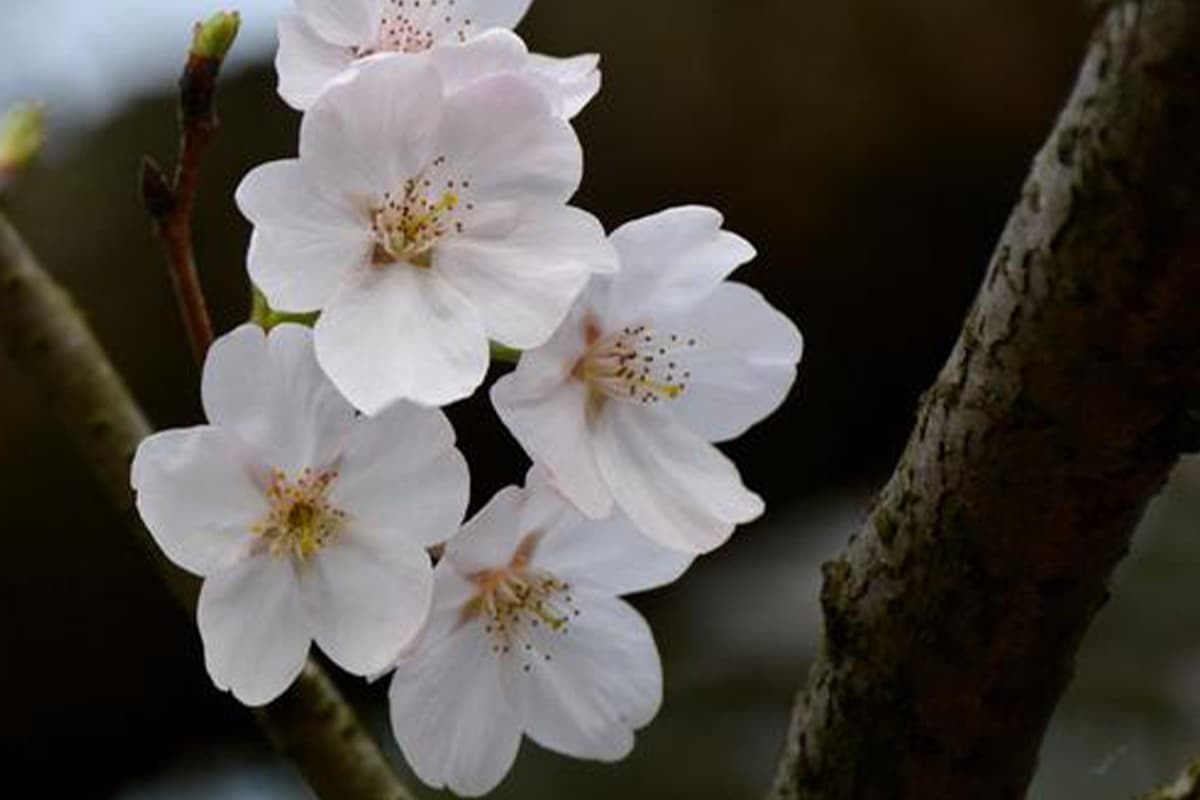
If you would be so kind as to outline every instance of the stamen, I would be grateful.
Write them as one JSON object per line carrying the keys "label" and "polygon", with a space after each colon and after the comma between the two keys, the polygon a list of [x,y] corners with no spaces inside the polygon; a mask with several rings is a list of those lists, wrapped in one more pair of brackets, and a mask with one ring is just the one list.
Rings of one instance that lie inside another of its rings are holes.
{"label": "stamen", "polygon": [[456,0],[389,0],[382,13],[374,45],[351,47],[351,53],[354,58],[361,58],[382,52],[420,53],[430,49],[440,40],[464,43],[474,36],[474,22],[468,17],[461,17],[456,9]]}
{"label": "stamen", "polygon": [[522,670],[529,673],[536,663],[553,661],[549,649],[552,639],[544,635],[537,635],[537,631],[564,636],[569,635],[571,621],[581,615],[570,593],[571,586],[549,573],[529,567],[529,560],[541,536],[540,532],[527,535],[507,567],[482,572],[471,576],[477,587],[476,594],[463,610],[463,623],[480,618],[492,643],[491,651],[499,657],[514,656],[522,660]]}
{"label": "stamen", "polygon": [[282,470],[272,470],[266,494],[271,506],[270,511],[259,521],[251,526],[251,531],[261,539],[262,545],[273,555],[290,555],[302,561],[309,559],[332,539],[340,531],[346,516],[342,510],[332,506],[327,497],[328,490],[337,477],[337,471],[315,472],[307,468],[293,482]]}
{"label": "stamen", "polygon": [[631,325],[610,336],[603,336],[596,331],[594,321],[587,321],[584,330],[590,347],[576,365],[573,374],[590,385],[600,397],[611,397],[648,405],[678,398],[686,389],[692,373],[685,366],[681,352],[695,347],[697,340],[676,334],[659,334],[647,325]]}
{"label": "stamen", "polygon": [[447,159],[439,156],[421,175],[405,182],[401,190],[395,193],[385,193],[381,205],[371,212],[371,222],[375,243],[371,263],[376,266],[384,266],[399,262],[405,262],[418,267],[430,267],[432,262],[430,252],[437,243],[448,235],[464,232],[464,226],[460,213],[475,210],[472,203],[464,201],[462,193],[469,190],[469,181],[445,180],[440,192],[434,188],[434,179],[427,174],[443,171]]}

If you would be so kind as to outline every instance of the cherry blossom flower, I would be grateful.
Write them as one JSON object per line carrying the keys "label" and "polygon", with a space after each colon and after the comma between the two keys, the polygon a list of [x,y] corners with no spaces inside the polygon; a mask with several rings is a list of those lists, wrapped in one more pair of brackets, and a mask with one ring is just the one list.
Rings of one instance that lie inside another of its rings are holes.
{"label": "cherry blossom flower", "polygon": [[480,80],[447,95],[437,69],[419,60],[396,57],[364,61],[351,79],[333,84],[303,119],[298,158],[261,165],[244,179],[236,196],[242,211],[256,225],[248,258],[250,274],[275,309],[290,312],[323,311],[314,333],[318,360],[342,393],[362,411],[373,414],[401,397],[426,405],[443,405],[470,395],[483,380],[489,361],[488,338],[519,349],[542,345],[561,322],[593,273],[615,270],[616,257],[595,217],[565,204],[580,185],[582,150],[569,124],[558,118],[535,82],[509,73]]}
{"label": "cherry blossom flower", "polygon": [[694,553],[710,551],[726,541],[736,525],[755,519],[764,509],[760,499],[744,487],[735,465],[710,443],[734,439],[778,407],[791,389],[802,352],[802,338],[796,327],[752,289],[724,278],[756,254],[742,238],[721,230],[722,216],[711,208],[676,208],[623,226],[610,237],[623,263],[616,276],[595,278],[562,328],[545,346],[524,354],[516,371],[493,386],[492,400],[503,421],[533,458],[548,469],[556,486],[587,515],[602,519],[616,504],[642,532],[662,545]]}
{"label": "cherry blossom flower", "polygon": [[692,557],[657,546],[639,534],[621,514],[600,522],[587,520],[533,472],[525,490],[510,487],[500,492],[449,544],[435,571],[434,608],[428,628],[416,648],[399,659],[390,690],[391,717],[397,741],[414,772],[427,784],[467,796],[483,795],[499,784],[514,762],[523,733],[543,747],[574,757],[605,761],[618,761],[632,750],[635,731],[650,723],[661,704],[663,673],[649,625],[619,596],[664,585],[680,577]]}
{"label": "cherry blossom flower", "polygon": [[564,117],[574,117],[600,91],[599,57],[592,54],[563,59],[529,53],[519,38],[507,30],[515,27],[531,5],[531,0],[297,0],[296,10],[282,17],[279,28],[280,44],[276,61],[281,98],[298,110],[307,110],[330,82],[363,59],[387,53],[429,54],[440,64],[460,62],[482,66],[490,61],[471,52],[479,40],[499,34],[494,41],[500,41],[499,60],[490,62],[493,69],[520,71],[539,78]]}
{"label": "cherry blossom flower", "polygon": [[455,533],[467,506],[468,482],[466,463],[454,446],[454,432],[441,412],[401,402],[374,418],[359,417],[321,372],[314,358],[311,331],[299,325],[280,325],[267,337],[259,327],[244,325],[216,342],[208,355],[201,391],[209,425],[155,434],[141,443],[131,471],[139,513],[159,546],[180,567],[204,578],[197,614],[208,672],[215,684],[249,705],[265,705],[285,690],[302,668],[312,640],[335,662],[354,674],[370,675],[386,667],[418,634],[429,614],[433,580],[427,548]]}

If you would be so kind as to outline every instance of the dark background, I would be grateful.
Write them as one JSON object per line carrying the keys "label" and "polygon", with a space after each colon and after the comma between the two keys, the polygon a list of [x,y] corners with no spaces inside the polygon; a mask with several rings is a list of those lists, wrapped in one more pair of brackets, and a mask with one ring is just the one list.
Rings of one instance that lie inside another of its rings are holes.
{"label": "dark background", "polygon": [[[671,205],[698,201],[723,209],[729,227],[757,244],[761,258],[739,273],[800,324],[808,344],[799,382],[783,410],[728,449],[770,507],[767,515],[675,586],[638,601],[654,623],[667,669],[667,703],[627,763],[612,768],[547,756],[528,744],[500,797],[752,797],[766,786],[790,707],[817,635],[817,564],[845,540],[904,442],[917,398],[947,354],[1028,165],[1063,101],[1084,47],[1090,18],[1077,0],[602,0],[539,0],[521,30],[533,48],[557,54],[598,51],[604,58],[604,92],[577,122],[587,153],[587,176],[577,201],[611,226]],[[35,781],[49,797],[305,797],[294,775],[266,752],[245,712],[207,682],[195,629],[156,584],[139,550],[20,375],[0,362],[0,505],[4,526],[0,594],[6,613],[0,656],[5,722],[0,728],[0,760],[11,786]],[[142,98],[97,125],[81,126],[5,200],[8,211],[50,268],[73,292],[154,422],[166,428],[200,421],[196,378],[158,251],[138,204],[135,179],[140,156],[175,157],[170,78],[164,75],[160,94]],[[1177,698],[1144,671],[1150,644],[1130,655],[1128,637],[1181,603],[1197,606],[1186,567],[1200,566],[1195,550],[1159,551],[1139,585],[1171,589],[1154,603],[1109,615],[1091,673],[1119,676],[1067,706],[1052,738],[1040,792],[1077,791],[1114,798],[1165,775],[1200,740]],[[198,254],[218,329],[243,322],[249,304],[242,260],[249,230],[231,202],[236,181],[255,163],[295,153],[298,118],[275,97],[273,72],[265,62],[226,77],[220,98],[225,128],[208,161],[196,221]],[[472,469],[476,505],[523,473],[523,459],[481,396],[450,409]],[[1182,484],[1151,541],[1182,541],[1200,480]],[[1170,617],[1175,627],[1149,627],[1173,644],[1169,663],[1197,653],[1194,621]],[[380,705],[384,687],[342,683],[386,736]],[[19,59],[0,53],[0,69],[20,69]]]}

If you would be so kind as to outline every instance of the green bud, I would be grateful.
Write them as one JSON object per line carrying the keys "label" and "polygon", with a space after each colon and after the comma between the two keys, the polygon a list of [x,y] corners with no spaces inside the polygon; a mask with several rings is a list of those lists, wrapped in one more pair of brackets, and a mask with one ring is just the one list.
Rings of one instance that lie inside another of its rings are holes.
{"label": "green bud", "polygon": [[235,12],[218,12],[205,21],[196,24],[190,53],[193,57],[218,61],[223,60],[235,41],[240,27],[240,14]]}
{"label": "green bud", "polygon": [[36,103],[21,103],[11,108],[0,120],[0,173],[11,174],[24,168],[40,151],[45,139],[45,115],[43,107]]}

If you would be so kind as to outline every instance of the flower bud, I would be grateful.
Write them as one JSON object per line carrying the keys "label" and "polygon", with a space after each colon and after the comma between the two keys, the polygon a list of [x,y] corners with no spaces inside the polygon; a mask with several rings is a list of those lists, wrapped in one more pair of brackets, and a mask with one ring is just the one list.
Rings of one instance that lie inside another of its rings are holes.
{"label": "flower bud", "polygon": [[190,54],[194,57],[219,61],[223,60],[236,39],[240,25],[240,14],[235,12],[218,12],[205,21],[196,24]]}
{"label": "flower bud", "polygon": [[11,108],[0,120],[0,186],[7,182],[12,176],[26,167],[36,156],[44,143],[45,133],[45,115],[43,107],[36,103],[21,103]]}

